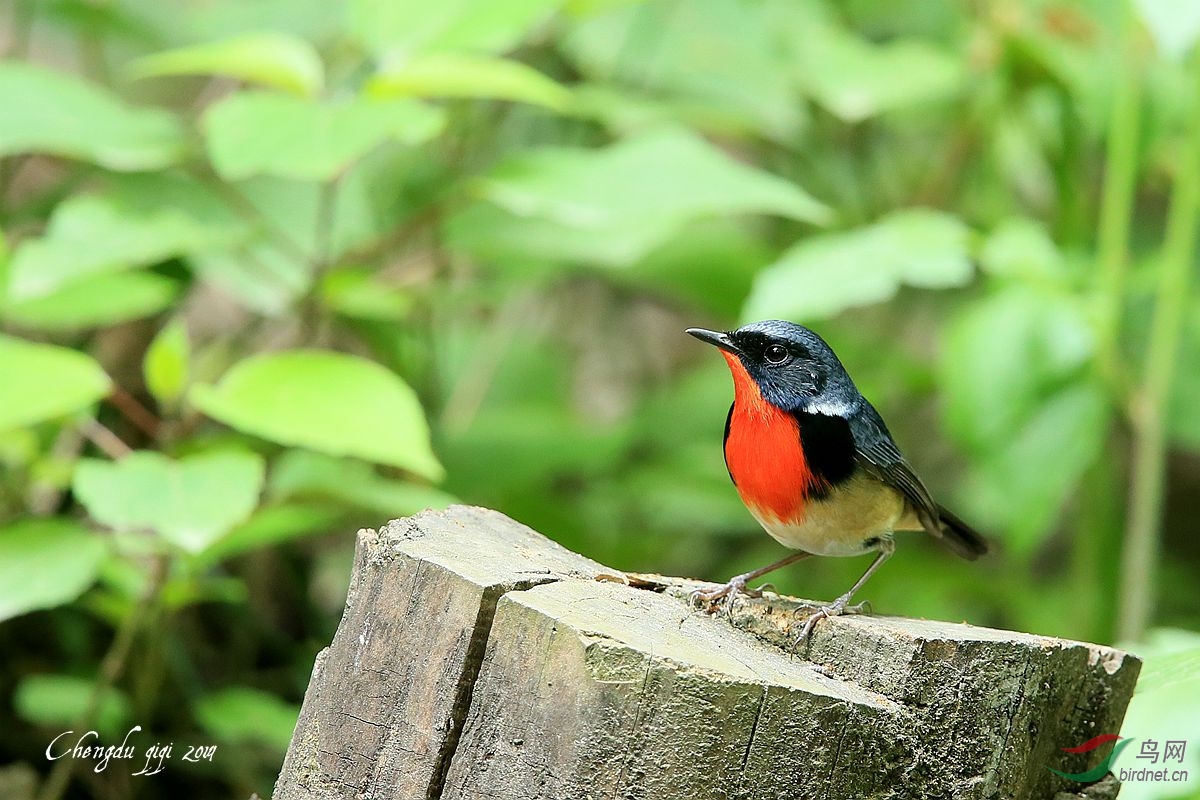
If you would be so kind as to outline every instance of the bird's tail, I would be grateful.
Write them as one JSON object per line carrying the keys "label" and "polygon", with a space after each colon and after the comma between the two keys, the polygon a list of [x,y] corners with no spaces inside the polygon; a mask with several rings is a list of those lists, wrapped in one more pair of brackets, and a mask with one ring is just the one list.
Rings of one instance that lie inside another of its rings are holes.
{"label": "bird's tail", "polygon": [[974,560],[988,552],[988,544],[985,538],[955,515],[940,504],[937,508],[943,534],[942,539],[957,555],[969,560]]}

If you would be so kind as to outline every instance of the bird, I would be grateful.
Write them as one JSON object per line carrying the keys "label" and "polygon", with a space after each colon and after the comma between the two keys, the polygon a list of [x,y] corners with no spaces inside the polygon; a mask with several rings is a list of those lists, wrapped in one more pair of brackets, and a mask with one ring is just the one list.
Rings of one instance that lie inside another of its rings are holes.
{"label": "bird", "polygon": [[722,598],[728,614],[737,595],[761,596],[761,589],[750,589],[748,583],[770,572],[811,556],[844,557],[875,553],[874,561],[846,593],[809,614],[796,642],[804,641],[821,619],[866,611],[866,604],[850,605],[852,598],[895,551],[895,531],[925,531],[960,556],[971,561],[987,553],[988,540],[935,500],[896,444],[880,414],[861,393],[832,349],[818,334],[801,325],[781,320],[764,320],[728,332],[689,327],[686,333],[719,349],[732,374],[735,395],[725,422],[723,449],[726,468],[738,494],[756,521],[780,544],[797,551],[774,563],[737,576],[714,589],[693,591],[693,598],[715,612]]}

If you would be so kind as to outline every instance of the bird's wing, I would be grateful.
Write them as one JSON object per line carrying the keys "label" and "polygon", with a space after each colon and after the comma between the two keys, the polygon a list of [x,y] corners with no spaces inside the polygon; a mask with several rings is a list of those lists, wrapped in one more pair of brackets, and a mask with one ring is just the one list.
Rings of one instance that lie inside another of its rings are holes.
{"label": "bird's wing", "polygon": [[928,490],[899,450],[880,416],[869,403],[865,403],[848,420],[854,440],[856,460],[863,469],[884,483],[897,489],[904,495],[927,531],[939,538],[943,535],[938,508]]}

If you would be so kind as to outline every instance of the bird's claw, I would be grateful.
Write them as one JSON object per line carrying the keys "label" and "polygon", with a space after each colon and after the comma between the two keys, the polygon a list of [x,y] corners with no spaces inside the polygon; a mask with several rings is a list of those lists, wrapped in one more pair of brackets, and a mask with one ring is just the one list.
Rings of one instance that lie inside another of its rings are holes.
{"label": "bird's claw", "polygon": [[726,583],[707,590],[698,589],[691,592],[689,597],[693,605],[701,606],[707,604],[706,612],[711,614],[716,612],[719,607],[723,609],[726,615],[732,619],[734,602],[739,593],[752,598],[761,598],[764,589],[772,584],[765,584],[757,588],[751,588],[747,586],[746,576],[736,576]]}
{"label": "bird's claw", "polygon": [[843,615],[866,614],[871,613],[871,607],[867,600],[854,605],[849,605],[849,597],[844,596],[825,606],[819,606],[808,615],[800,632],[794,643],[797,647],[801,644],[810,636],[816,625],[821,620]]}

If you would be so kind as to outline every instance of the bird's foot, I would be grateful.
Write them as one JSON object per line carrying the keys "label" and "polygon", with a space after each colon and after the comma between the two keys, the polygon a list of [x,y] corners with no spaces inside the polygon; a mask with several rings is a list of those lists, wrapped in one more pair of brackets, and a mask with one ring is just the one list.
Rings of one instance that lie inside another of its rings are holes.
{"label": "bird's foot", "polygon": [[816,625],[821,620],[843,615],[864,614],[870,613],[870,602],[864,601],[853,605],[849,605],[850,595],[843,595],[827,606],[820,606],[809,613],[793,646],[799,646],[810,636]]}
{"label": "bird's foot", "polygon": [[764,584],[758,588],[751,588],[746,585],[750,575],[737,575],[726,583],[707,590],[697,589],[690,593],[690,600],[694,605],[707,606],[704,610],[711,614],[722,608],[727,616],[732,617],[734,600],[740,593],[752,598],[758,598],[762,596],[763,590],[772,584]]}

